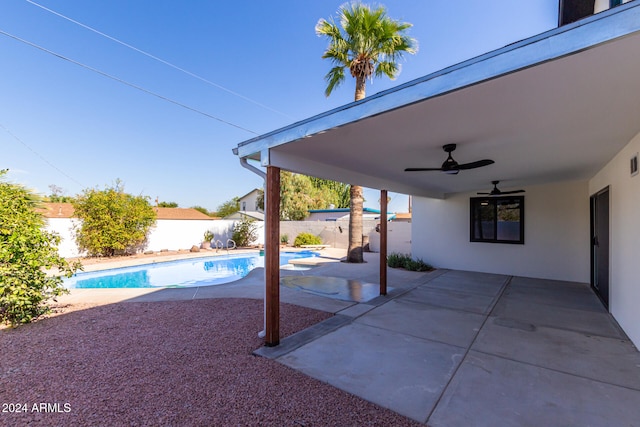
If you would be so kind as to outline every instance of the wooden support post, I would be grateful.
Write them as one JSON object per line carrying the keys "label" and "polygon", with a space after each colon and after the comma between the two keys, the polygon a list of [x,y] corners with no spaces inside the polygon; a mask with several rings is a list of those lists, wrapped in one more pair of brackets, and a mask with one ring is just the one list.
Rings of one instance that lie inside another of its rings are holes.
{"label": "wooden support post", "polygon": [[388,199],[387,190],[381,190],[380,203],[380,209],[381,213],[380,218],[380,295],[387,295],[387,219]]}
{"label": "wooden support post", "polygon": [[279,345],[279,307],[280,303],[279,284],[279,234],[280,178],[280,169],[272,166],[267,167],[266,191],[265,244],[265,333],[265,345],[270,347]]}

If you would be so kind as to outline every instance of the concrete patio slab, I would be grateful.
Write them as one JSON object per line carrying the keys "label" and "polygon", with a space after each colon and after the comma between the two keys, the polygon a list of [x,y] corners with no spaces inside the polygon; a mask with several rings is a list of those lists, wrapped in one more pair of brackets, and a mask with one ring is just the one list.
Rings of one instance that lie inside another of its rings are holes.
{"label": "concrete patio slab", "polygon": [[578,286],[572,284],[564,286],[560,285],[555,286],[537,287],[511,286],[505,291],[503,299],[515,299],[535,304],[543,304],[553,306],[582,310],[589,310],[597,312],[607,313],[604,307],[591,290],[588,285]]}
{"label": "concrete patio slab", "polygon": [[462,271],[449,271],[427,282],[424,286],[447,290],[451,290],[474,293],[487,296],[494,297],[499,295],[509,278],[508,276],[484,273],[477,273]]}
{"label": "concrete patio slab", "polygon": [[[640,391],[640,355],[628,340],[602,337],[547,327],[535,327],[531,330],[508,324],[500,324],[500,318],[490,318],[481,331],[472,349],[518,361],[612,384],[636,389]],[[609,362],[615,359],[615,363]]]}
{"label": "concrete patio slab", "polygon": [[355,318],[355,317],[359,317],[368,312],[376,307],[376,306],[364,303],[359,304],[355,304],[345,309],[340,311],[339,314]]}
{"label": "concrete patio slab", "polygon": [[476,352],[471,352],[461,365],[428,422],[431,427],[463,427],[528,426],[532,427],[547,426],[637,426],[640,419],[640,395],[637,391],[552,370]]}
{"label": "concrete patio slab", "polygon": [[537,304],[525,299],[513,298],[503,298],[493,309],[492,316],[514,319],[538,326],[545,326],[613,338],[623,339],[627,337],[612,317],[605,311],[584,310],[562,307],[555,305]]}
{"label": "concrete patio slab", "polygon": [[408,292],[399,298],[405,301],[409,301],[426,304],[439,307],[471,312],[479,314],[487,314],[493,306],[496,299],[495,297],[483,295],[476,293],[447,290],[425,286],[421,286]]}
{"label": "concrete patio slab", "polygon": [[360,324],[352,323],[320,338],[278,359],[283,364],[353,394],[417,420],[425,421],[461,360],[464,353],[460,348]]}
{"label": "concrete patio slab", "polygon": [[395,331],[408,335],[432,340],[461,347],[468,347],[476,336],[485,319],[485,316],[468,312],[440,308],[405,300],[398,299],[383,305],[357,319],[356,322],[383,329]]}
{"label": "concrete patio slab", "polygon": [[197,293],[199,288],[195,287],[193,288],[167,288],[159,289],[154,292],[147,293],[136,297],[130,300],[132,302],[146,302],[169,301],[175,301],[190,300],[194,298]]}
{"label": "concrete patio slab", "polygon": [[358,280],[327,276],[288,276],[280,279],[280,285],[321,296],[326,296],[335,299],[354,302],[367,302],[379,295],[380,287],[379,283],[369,283]]}

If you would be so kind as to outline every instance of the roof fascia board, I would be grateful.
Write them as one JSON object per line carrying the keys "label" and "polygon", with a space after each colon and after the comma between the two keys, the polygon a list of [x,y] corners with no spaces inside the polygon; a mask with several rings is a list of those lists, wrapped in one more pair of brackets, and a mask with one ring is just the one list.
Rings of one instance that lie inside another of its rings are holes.
{"label": "roof fascia board", "polygon": [[571,55],[630,34],[640,30],[640,2],[633,1],[568,25],[554,29],[414,80],[363,99],[320,114],[266,134],[242,142],[232,151],[243,159],[277,146],[305,138],[309,138],[325,131],[425,100],[436,97],[550,61]]}

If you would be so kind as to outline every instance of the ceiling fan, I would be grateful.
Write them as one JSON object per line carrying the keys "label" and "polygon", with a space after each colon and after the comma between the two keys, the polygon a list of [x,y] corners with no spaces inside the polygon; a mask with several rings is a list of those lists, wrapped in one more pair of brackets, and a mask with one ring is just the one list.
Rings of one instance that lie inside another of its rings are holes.
{"label": "ceiling fan", "polygon": [[447,144],[443,146],[443,150],[448,153],[448,157],[440,168],[407,168],[404,170],[408,172],[421,171],[441,171],[448,174],[458,174],[460,170],[467,170],[487,166],[493,164],[494,160],[486,159],[464,164],[460,164],[453,159],[451,154],[456,148],[456,144]]}
{"label": "ceiling fan", "polygon": [[510,194],[514,194],[521,193],[525,192],[525,190],[503,191],[497,188],[497,184],[500,182],[496,180],[497,181],[491,181],[494,186],[494,188],[490,191],[492,192],[479,192],[476,194],[481,195],[485,195],[496,196]]}

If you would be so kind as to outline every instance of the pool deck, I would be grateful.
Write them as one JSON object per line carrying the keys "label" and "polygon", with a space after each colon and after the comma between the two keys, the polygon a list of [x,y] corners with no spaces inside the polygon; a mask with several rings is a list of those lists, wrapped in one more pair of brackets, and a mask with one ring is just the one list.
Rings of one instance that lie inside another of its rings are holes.
{"label": "pool deck", "polygon": [[[277,347],[257,349],[257,353],[430,426],[538,426],[543,425],[640,426],[640,354],[587,284],[440,269],[426,274],[388,268],[389,294],[360,303],[339,300],[288,287],[281,286],[281,301],[335,313],[334,317],[285,339]],[[76,290],[63,298],[70,302],[160,301],[234,297],[263,298],[263,269],[257,269],[241,280],[230,284],[195,288],[144,290]],[[326,263],[307,271],[282,271],[280,276],[323,277],[354,279],[364,283],[377,283],[379,267],[377,254],[365,254],[366,264],[344,264],[326,253]]]}

